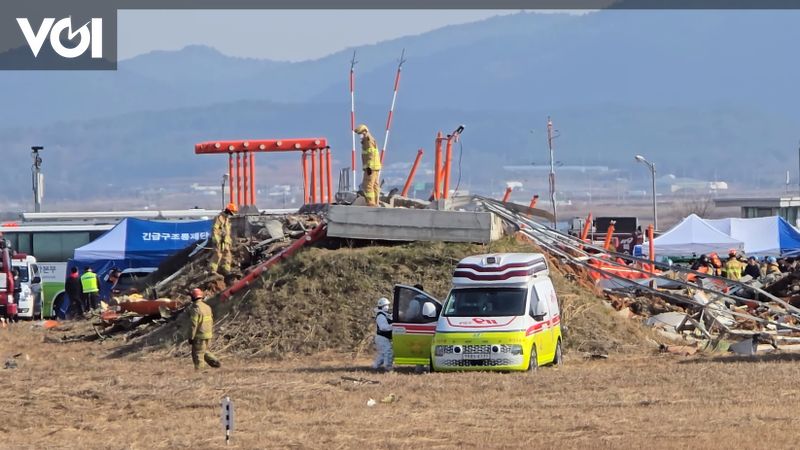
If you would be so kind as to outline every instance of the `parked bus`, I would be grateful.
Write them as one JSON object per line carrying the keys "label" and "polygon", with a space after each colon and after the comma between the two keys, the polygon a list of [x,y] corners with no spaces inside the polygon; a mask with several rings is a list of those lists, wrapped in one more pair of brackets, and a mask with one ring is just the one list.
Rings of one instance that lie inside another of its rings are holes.
{"label": "parked bus", "polygon": [[128,217],[150,220],[191,220],[213,218],[219,212],[200,209],[189,210],[82,212],[21,213],[22,222],[6,222],[0,225],[0,231],[15,251],[35,257],[41,279],[42,304],[41,312],[44,317],[54,317],[56,313],[54,307],[64,300],[67,263],[73,256],[76,249],[93,241],[115,226],[121,220]]}
{"label": "parked bus", "polygon": [[41,280],[42,307],[41,314],[45,317],[55,317],[54,307],[64,300],[67,261],[72,257],[75,249],[87,244],[112,228],[116,224],[91,224],[21,225],[5,224],[0,227],[0,231],[15,251],[35,256]]}

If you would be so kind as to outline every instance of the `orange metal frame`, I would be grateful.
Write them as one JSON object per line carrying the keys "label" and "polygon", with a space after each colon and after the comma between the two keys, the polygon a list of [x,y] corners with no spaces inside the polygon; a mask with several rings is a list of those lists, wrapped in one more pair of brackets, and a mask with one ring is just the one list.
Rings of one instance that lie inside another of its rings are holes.
{"label": "orange metal frame", "polygon": [[[301,157],[303,176],[304,204],[313,203],[332,203],[334,195],[332,189],[332,158],[331,151],[326,138],[302,138],[294,139],[212,141],[195,144],[195,154],[228,154],[228,171],[230,183],[230,202],[242,206],[254,206],[256,202],[255,175],[255,152],[282,152],[297,151],[302,153]],[[308,157],[311,158],[311,175],[309,180],[308,167]]]}

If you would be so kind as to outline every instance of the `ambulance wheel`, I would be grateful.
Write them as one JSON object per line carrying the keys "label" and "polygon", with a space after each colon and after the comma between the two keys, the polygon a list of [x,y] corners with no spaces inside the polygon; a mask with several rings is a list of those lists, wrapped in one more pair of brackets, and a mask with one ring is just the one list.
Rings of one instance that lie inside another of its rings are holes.
{"label": "ambulance wheel", "polygon": [[529,365],[527,371],[527,372],[532,373],[537,371],[538,367],[538,360],[537,351],[535,345],[532,345],[530,353]]}
{"label": "ambulance wheel", "polygon": [[429,360],[429,373],[434,373],[435,371],[434,369],[432,355]]}
{"label": "ambulance wheel", "polygon": [[562,348],[561,339],[557,340],[557,344],[553,361],[553,366],[559,367],[563,366],[563,352]]}

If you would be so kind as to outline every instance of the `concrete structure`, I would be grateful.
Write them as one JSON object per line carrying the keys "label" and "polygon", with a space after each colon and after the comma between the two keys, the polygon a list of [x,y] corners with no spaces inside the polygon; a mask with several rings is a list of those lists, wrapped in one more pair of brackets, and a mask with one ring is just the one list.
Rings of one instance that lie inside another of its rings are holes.
{"label": "concrete structure", "polygon": [[716,207],[740,207],[742,218],[751,218],[775,216],[780,216],[788,222],[797,226],[800,218],[800,197],[752,197],[748,198],[723,198],[714,200]]}
{"label": "concrete structure", "polygon": [[490,212],[441,211],[424,209],[383,208],[331,205],[328,215],[328,236],[353,239],[399,241],[434,241],[487,243],[503,236],[502,221]]}

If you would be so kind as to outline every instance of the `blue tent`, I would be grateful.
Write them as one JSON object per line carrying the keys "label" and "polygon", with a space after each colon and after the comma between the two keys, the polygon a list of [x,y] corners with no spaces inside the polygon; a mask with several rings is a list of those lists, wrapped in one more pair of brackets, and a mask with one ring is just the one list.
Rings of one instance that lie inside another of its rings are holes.
{"label": "blue tent", "polygon": [[108,297],[110,288],[104,280],[112,268],[118,268],[122,270],[129,268],[156,267],[165,259],[197,241],[206,239],[210,237],[213,220],[189,221],[150,221],[131,218],[126,218],[97,239],[82,247],[75,249],[73,258],[68,263],[68,273],[71,268],[77,266],[82,274],[85,267],[91,267],[101,282],[101,298]]}
{"label": "blue tent", "polygon": [[744,250],[748,255],[767,256],[784,256],[788,254],[796,254],[800,249],[800,232],[780,216],[772,216],[759,218],[732,218],[713,220],[705,220],[708,224],[731,237],[744,242]]}

